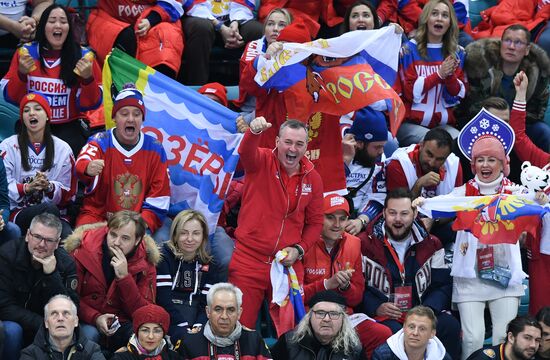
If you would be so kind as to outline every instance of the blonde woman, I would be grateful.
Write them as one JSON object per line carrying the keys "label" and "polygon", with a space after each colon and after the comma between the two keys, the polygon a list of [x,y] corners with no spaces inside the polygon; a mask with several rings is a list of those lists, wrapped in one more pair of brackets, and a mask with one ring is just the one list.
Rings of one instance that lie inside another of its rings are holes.
{"label": "blonde woman", "polygon": [[450,133],[455,139],[458,135],[458,131],[454,127],[455,119],[451,108],[456,105],[464,98],[466,90],[463,70],[465,53],[463,48],[458,45],[458,23],[453,6],[448,0],[430,0],[424,7],[419,19],[419,23],[415,38],[406,43],[401,50],[399,67],[402,89],[402,97],[407,109],[406,121],[401,126],[397,134],[398,140],[401,146],[407,146],[411,144],[420,142],[429,129],[440,126]]}
{"label": "blonde woman", "polygon": [[171,323],[169,333],[172,338],[179,339],[185,332],[199,332],[207,320],[205,309],[206,303],[206,294],[212,285],[225,280],[225,273],[220,266],[208,252],[208,226],[204,215],[198,211],[192,210],[184,210],[175,217],[172,223],[170,231],[170,238],[164,245],[162,249],[162,259],[157,268],[157,304],[163,307],[169,312]]}

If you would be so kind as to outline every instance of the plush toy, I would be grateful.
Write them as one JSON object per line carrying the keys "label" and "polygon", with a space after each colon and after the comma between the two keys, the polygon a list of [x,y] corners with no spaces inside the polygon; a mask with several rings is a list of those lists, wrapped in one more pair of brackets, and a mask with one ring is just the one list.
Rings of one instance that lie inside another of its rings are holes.
{"label": "plush toy", "polygon": [[550,193],[550,163],[545,166],[542,169],[536,166],[532,165],[529,161],[525,161],[521,167],[522,171],[520,177],[522,185],[530,190],[535,192],[539,191],[543,191],[548,194]]}

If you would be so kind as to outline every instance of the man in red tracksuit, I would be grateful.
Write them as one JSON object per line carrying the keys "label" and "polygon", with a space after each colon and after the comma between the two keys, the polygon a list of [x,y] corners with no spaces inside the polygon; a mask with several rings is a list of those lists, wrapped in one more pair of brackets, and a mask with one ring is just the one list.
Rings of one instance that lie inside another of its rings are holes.
{"label": "man in red tracksuit", "polygon": [[[304,302],[308,303],[316,293],[326,290],[332,290],[338,292],[346,298],[347,307],[346,313],[353,314],[352,308],[361,303],[365,288],[365,280],[362,269],[361,248],[361,239],[344,231],[349,215],[349,206],[347,200],[343,197],[334,193],[324,197],[324,221],[321,235],[314,246],[307,252],[303,259],[304,269]],[[377,347],[382,344],[392,335],[392,331],[387,326],[365,319],[355,326],[368,359]]]}
{"label": "man in red tracksuit", "polygon": [[[243,310],[241,321],[244,326],[254,329],[258,312],[264,298],[271,302],[272,294],[272,285],[270,279],[271,264],[278,250],[285,250],[288,254],[282,262],[283,266],[292,266],[297,274],[303,274],[301,258],[317,241],[321,232],[323,221],[322,207],[323,201],[322,195],[323,189],[322,180],[310,161],[304,157],[307,148],[308,134],[304,124],[296,120],[289,120],[281,125],[274,150],[258,148],[260,138],[259,134],[272,126],[263,117],[259,117],[250,122],[250,129],[246,132],[239,149],[240,158],[245,171],[245,180],[241,205],[236,232],[236,246],[229,268],[229,281],[243,290]],[[279,334],[290,329],[282,329],[279,325],[278,306],[270,303],[270,313]]]}

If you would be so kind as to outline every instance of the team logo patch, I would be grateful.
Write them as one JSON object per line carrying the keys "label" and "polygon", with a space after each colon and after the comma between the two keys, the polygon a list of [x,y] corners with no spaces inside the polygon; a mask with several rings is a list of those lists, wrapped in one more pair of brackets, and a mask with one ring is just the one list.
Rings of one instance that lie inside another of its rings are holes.
{"label": "team logo patch", "polygon": [[312,184],[302,184],[302,193],[304,194],[313,192],[312,191]]}
{"label": "team logo patch", "polygon": [[138,197],[141,193],[143,188],[141,180],[137,175],[126,172],[117,176],[114,181],[114,187],[115,193],[118,197],[117,201],[119,205],[124,209],[131,209],[138,201]]}
{"label": "team logo patch", "polygon": [[337,196],[330,199],[330,207],[332,207],[341,205],[346,201],[344,197]]}
{"label": "team logo patch", "polygon": [[484,352],[483,353],[489,357],[491,358],[495,358],[496,354],[494,350],[492,349],[486,349],[482,351]]}
{"label": "team logo patch", "polygon": [[72,290],[76,290],[78,285],[78,279],[72,279],[70,283],[70,287]]}

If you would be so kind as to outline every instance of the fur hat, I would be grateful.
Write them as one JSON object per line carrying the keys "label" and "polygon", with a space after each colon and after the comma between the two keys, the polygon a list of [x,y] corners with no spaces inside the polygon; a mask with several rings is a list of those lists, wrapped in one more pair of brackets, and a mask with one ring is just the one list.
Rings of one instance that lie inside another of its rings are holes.
{"label": "fur hat", "polygon": [[140,326],[146,323],[150,323],[159,324],[162,328],[166,336],[170,325],[170,317],[166,310],[158,305],[153,304],[149,304],[142,307],[135,311],[132,316],[133,320],[133,325],[134,333],[137,334]]}
{"label": "fur hat", "polygon": [[115,98],[112,111],[112,117],[114,118],[117,111],[126,106],[134,106],[140,109],[145,119],[145,108],[143,98],[143,94],[132,84],[126,84],[123,88],[117,95]]}
{"label": "fur hat", "polygon": [[30,102],[35,102],[37,103],[43,108],[47,115],[48,119],[51,119],[51,109],[47,99],[41,95],[37,93],[30,93],[26,95],[25,95],[20,102],[20,117],[21,121],[22,119],[23,110],[26,104]]}

